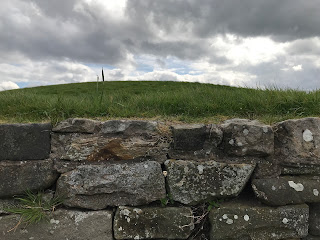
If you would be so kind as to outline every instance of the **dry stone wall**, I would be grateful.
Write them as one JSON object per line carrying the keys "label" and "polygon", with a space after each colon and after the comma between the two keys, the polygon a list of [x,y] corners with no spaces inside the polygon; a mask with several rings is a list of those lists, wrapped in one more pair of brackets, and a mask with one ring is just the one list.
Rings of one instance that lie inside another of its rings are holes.
{"label": "dry stone wall", "polygon": [[[186,124],[169,126],[160,122],[128,120],[112,120],[103,122],[87,119],[68,119],[53,127],[49,124],[0,124],[0,239],[12,240],[17,239],[86,239],[90,240],[111,239],[199,239],[223,240],[320,239],[320,118],[306,118],[297,120],[289,120],[269,126],[256,121],[241,119],[230,119],[220,125],[210,124]],[[14,198],[21,196],[27,190],[48,192],[48,197],[59,196],[64,198],[63,205],[50,214],[49,220],[32,225],[18,224],[21,220],[19,215],[11,214],[7,209],[23,205]]]}

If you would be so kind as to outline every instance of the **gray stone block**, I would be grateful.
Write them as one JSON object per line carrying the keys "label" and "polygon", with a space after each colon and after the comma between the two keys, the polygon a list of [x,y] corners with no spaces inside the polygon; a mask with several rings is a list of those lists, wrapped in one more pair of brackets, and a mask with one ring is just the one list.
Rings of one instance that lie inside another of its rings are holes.
{"label": "gray stone block", "polygon": [[320,118],[304,118],[302,119],[288,120],[275,124],[273,128],[275,133],[275,154],[279,159],[279,163],[287,168],[293,168],[296,172],[293,174],[300,174],[299,171],[299,164],[303,165],[303,168],[300,169],[302,172],[308,171],[308,165],[311,170],[313,164],[318,166],[319,169],[320,163],[320,148],[318,147],[320,144]]}
{"label": "gray stone block", "polygon": [[56,181],[58,177],[58,173],[54,170],[53,161],[51,160],[35,160],[31,161],[0,161],[0,197],[7,197],[19,194],[24,194],[26,190],[40,190],[48,188],[53,185]]}
{"label": "gray stone block", "polygon": [[166,197],[165,182],[160,163],[150,161],[144,162],[128,164],[126,163],[120,164],[98,165],[86,165],[77,167],[75,170],[62,174],[57,183],[57,194],[66,198],[64,205],[71,207],[77,207],[91,209],[102,209],[111,206],[128,205],[133,206],[146,204]]}
{"label": "gray stone block", "polygon": [[320,202],[320,178],[315,176],[313,177],[286,176],[282,176],[278,178],[262,179],[254,179],[252,182],[252,186],[255,193],[258,198],[263,202],[269,205],[276,206],[291,204],[309,203],[313,203]]}
{"label": "gray stone block", "polygon": [[49,157],[50,149],[50,140],[51,124],[44,123],[46,124],[0,124],[0,160],[36,160],[45,159]]}
{"label": "gray stone block", "polygon": [[273,154],[274,150],[274,134],[272,130],[271,126],[265,125],[257,121],[253,121],[245,119],[232,119],[226,121],[221,125],[223,132],[223,141],[221,146],[226,154],[233,156],[268,156]]}
{"label": "gray stone block", "polygon": [[33,240],[78,240],[113,240],[112,227],[112,211],[89,211],[61,210],[63,209],[54,211],[49,219],[49,222],[45,221],[36,224],[32,224],[27,226],[23,223],[18,226],[16,230],[14,230],[7,232],[18,224],[20,217],[19,215],[9,215],[0,217],[0,239],[9,240]]}
{"label": "gray stone block", "polygon": [[213,161],[206,161],[202,162],[181,160],[167,160],[165,163],[165,167],[167,171],[167,180],[168,188],[173,200],[186,204],[192,204],[192,205],[218,198],[222,198],[236,196],[240,193],[249,179],[253,171],[255,166],[250,164],[233,164],[221,163]]}
{"label": "gray stone block", "polygon": [[230,202],[222,203],[219,208],[212,209],[209,216],[211,226],[210,239],[213,240],[220,240],[259,239],[269,239],[291,239],[305,237],[308,233],[308,223],[309,209],[306,204],[300,205],[294,205],[278,207],[267,207],[251,202]]}
{"label": "gray stone block", "polygon": [[194,228],[194,223],[193,214],[191,208],[185,207],[140,207],[142,208],[124,207],[120,206],[116,212],[114,222],[114,234],[115,238],[120,240],[129,239],[187,239]]}

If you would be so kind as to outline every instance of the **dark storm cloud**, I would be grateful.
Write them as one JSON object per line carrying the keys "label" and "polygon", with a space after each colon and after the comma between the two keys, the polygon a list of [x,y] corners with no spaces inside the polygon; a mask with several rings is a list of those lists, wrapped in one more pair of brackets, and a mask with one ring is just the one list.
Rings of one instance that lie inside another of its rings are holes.
{"label": "dark storm cloud", "polygon": [[[220,59],[209,49],[210,45],[208,38],[217,34],[232,33],[242,36],[270,36],[278,40],[290,40],[320,35],[320,19],[318,15],[320,8],[320,0],[305,1],[291,0],[242,0],[223,1],[201,0],[163,0],[159,1],[129,0],[126,7],[126,19],[115,20],[104,10],[103,5],[95,2],[88,4],[78,0],[37,0],[27,1],[12,0],[12,4],[20,14],[5,10],[11,6],[7,3],[1,3],[3,11],[0,18],[0,51],[4,54],[19,52],[34,60],[49,59],[72,59],[84,62],[115,64],[128,60],[128,53],[137,54],[151,54],[162,57],[169,56],[175,56],[181,59],[197,59],[206,56],[213,61],[218,60],[223,63],[224,59]],[[172,39],[166,39],[165,35],[170,35]],[[162,32],[163,37],[159,37],[159,32]]]}
{"label": "dark storm cloud", "polygon": [[270,36],[277,40],[288,40],[311,37],[320,35],[320,17],[319,19],[320,4],[319,0],[306,1],[302,0],[241,0],[243,1],[235,0],[217,1],[207,0],[166,0],[156,1],[130,0],[128,3],[128,14],[133,18],[137,17],[141,20],[141,16],[145,16],[145,19],[150,20],[160,28],[168,32],[176,31],[178,28],[186,30],[191,28],[194,34],[200,37],[206,37],[221,33],[232,33],[243,36]]}

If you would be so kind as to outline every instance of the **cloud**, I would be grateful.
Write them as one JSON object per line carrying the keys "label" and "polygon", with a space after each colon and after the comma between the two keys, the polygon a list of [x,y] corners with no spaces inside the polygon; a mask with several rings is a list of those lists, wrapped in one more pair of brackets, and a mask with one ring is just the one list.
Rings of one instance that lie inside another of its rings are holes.
{"label": "cloud", "polygon": [[320,85],[316,80],[320,67],[320,19],[318,15],[320,8],[320,0],[307,1],[295,0],[245,0],[241,1],[235,0],[224,1],[212,0],[166,0],[156,1],[134,0],[54,0],[2,0],[0,4],[0,70],[1,82],[12,82],[22,86],[46,85],[73,82],[96,81],[96,76],[104,66],[106,80],[155,80],[192,81],[250,87],[275,85],[295,88],[318,89]]}
{"label": "cloud", "polygon": [[15,89],[18,89],[19,87],[16,83],[12,82],[0,82],[0,91]]}

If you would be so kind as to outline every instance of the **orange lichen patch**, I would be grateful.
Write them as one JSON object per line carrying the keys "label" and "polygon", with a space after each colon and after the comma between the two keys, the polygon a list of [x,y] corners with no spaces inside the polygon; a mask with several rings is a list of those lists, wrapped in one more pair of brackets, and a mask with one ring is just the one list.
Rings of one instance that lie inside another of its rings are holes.
{"label": "orange lichen patch", "polygon": [[94,161],[113,160],[117,160],[115,161],[122,160],[128,160],[133,159],[133,156],[126,154],[127,150],[123,147],[121,143],[121,139],[113,139],[105,145],[105,147],[99,149],[90,154],[87,158],[88,161]]}

